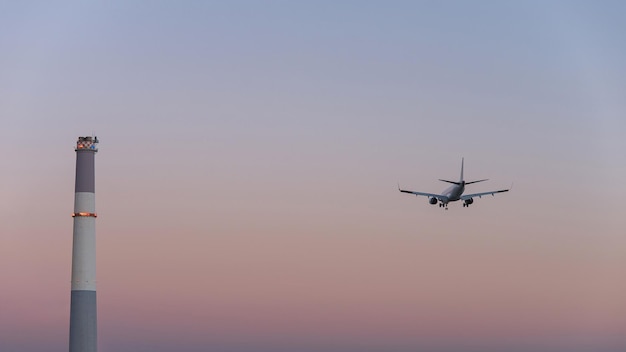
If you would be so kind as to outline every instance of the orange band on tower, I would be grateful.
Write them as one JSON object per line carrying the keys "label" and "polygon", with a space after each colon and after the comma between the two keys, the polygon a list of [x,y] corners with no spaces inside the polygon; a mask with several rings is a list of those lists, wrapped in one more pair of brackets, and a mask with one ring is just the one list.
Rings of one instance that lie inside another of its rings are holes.
{"label": "orange band on tower", "polygon": [[97,216],[97,214],[95,213],[84,212],[80,212],[78,213],[72,213],[72,217],[92,217],[96,218]]}

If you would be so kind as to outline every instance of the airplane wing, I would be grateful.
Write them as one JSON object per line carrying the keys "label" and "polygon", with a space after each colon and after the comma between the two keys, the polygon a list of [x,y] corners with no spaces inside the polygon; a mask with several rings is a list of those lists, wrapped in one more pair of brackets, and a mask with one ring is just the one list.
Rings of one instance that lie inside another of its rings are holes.
{"label": "airplane wing", "polygon": [[405,190],[399,188],[399,191],[405,193],[413,194],[417,196],[423,196],[432,197],[436,198],[440,200],[444,200],[446,198],[440,194],[427,193],[423,192],[417,192],[413,191]]}
{"label": "airplane wing", "polygon": [[508,189],[504,189],[506,190],[501,190],[484,192],[471,194],[462,195],[459,199],[464,200],[475,197],[481,197],[484,195],[490,195],[494,196],[496,192],[497,193],[507,192],[510,190]]}

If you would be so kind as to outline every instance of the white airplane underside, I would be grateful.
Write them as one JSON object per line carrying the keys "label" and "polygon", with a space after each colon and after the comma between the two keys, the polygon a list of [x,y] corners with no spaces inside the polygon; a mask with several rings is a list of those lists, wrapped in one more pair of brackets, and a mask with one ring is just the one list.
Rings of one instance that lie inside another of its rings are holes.
{"label": "white airplane underside", "polygon": [[463,207],[469,207],[474,201],[474,197],[480,198],[485,195],[491,195],[493,196],[497,193],[508,192],[510,189],[491,191],[469,194],[463,194],[465,190],[465,186],[469,184],[487,181],[487,179],[465,182],[463,175],[464,159],[462,159],[461,174],[458,182],[439,179],[441,181],[453,184],[440,194],[404,190],[399,187],[399,191],[405,193],[413,194],[417,196],[425,196],[429,198],[429,203],[433,205],[437,204],[447,210],[448,203],[461,200],[463,203]]}

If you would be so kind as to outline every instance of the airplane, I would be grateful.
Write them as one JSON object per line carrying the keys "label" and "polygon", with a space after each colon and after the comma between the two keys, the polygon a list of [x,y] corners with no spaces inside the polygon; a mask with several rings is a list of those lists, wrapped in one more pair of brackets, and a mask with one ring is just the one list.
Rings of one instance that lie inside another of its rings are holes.
{"label": "airplane", "polygon": [[465,182],[463,174],[464,158],[462,158],[460,180],[457,182],[447,180],[439,179],[441,181],[453,184],[453,185],[446,189],[440,194],[410,191],[401,189],[398,183],[398,189],[400,192],[412,194],[419,196],[424,196],[429,197],[429,203],[433,205],[439,203],[439,207],[444,207],[447,211],[449,202],[463,200],[463,207],[468,207],[474,202],[473,198],[478,197],[480,198],[484,195],[491,195],[493,196],[497,193],[508,192],[511,188],[494,191],[483,192],[470,194],[463,194],[466,185],[486,181],[489,179]]}

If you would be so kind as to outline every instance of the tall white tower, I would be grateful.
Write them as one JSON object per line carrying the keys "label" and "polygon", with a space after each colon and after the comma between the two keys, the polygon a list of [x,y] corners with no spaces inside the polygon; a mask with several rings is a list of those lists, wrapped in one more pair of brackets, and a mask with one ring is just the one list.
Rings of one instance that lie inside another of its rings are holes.
{"label": "tall white tower", "polygon": [[76,146],[76,167],[74,211],[72,215],[74,219],[73,228],[73,240],[72,263],[70,324],[69,352],[97,352],[97,320],[96,297],[96,241],[95,224],[97,216],[95,210],[95,157],[98,141],[97,137],[79,137]]}

